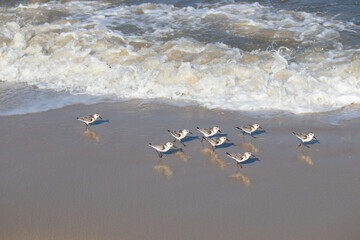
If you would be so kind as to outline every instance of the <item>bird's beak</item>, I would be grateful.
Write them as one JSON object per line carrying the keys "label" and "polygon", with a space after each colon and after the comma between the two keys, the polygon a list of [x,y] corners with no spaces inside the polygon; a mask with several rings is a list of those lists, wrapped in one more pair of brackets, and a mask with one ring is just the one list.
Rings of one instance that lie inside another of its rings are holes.
{"label": "bird's beak", "polygon": [[231,142],[229,139],[226,139],[226,141]]}
{"label": "bird's beak", "polygon": [[103,117],[99,116],[100,119],[103,119],[101,118]]}
{"label": "bird's beak", "polygon": [[189,133],[193,135],[192,131],[191,133],[190,131]]}
{"label": "bird's beak", "polygon": [[251,154],[252,157],[257,157],[255,155]]}
{"label": "bird's beak", "polygon": [[177,148],[176,149],[178,148],[174,145],[173,144],[173,148]]}
{"label": "bird's beak", "polygon": [[318,139],[314,136],[313,138],[317,140]]}
{"label": "bird's beak", "polygon": [[223,133],[219,130],[218,131],[219,133]]}
{"label": "bird's beak", "polygon": [[259,129],[263,129],[260,125],[259,128]]}

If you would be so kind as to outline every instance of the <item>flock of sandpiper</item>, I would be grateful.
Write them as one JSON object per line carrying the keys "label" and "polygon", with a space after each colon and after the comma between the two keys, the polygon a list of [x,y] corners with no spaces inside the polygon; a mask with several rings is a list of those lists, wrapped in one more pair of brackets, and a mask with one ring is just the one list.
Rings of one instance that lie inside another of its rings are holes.
{"label": "flock of sandpiper", "polygon": [[[185,148],[185,145],[182,140],[189,134],[193,134],[187,128],[182,130],[176,131],[168,130],[169,133],[175,138],[173,142],[167,142],[164,144],[155,144],[149,143],[149,146],[156,150],[160,158],[167,152],[172,148],[176,148],[174,143],[177,139]],[[200,141],[207,140],[211,145],[214,152],[215,148],[222,145],[227,141],[230,142],[230,140],[225,136],[215,137],[216,134],[221,133],[219,126],[215,126],[210,128],[203,128],[197,127],[197,130],[203,135]],[[252,157],[256,157],[250,152],[240,153],[233,153],[233,154],[226,152],[226,155],[235,161],[239,167],[243,168],[242,167],[241,163],[246,161]],[[292,132],[300,141],[299,146],[303,145],[309,147],[307,144],[313,141],[316,138],[313,132],[307,133],[300,133]],[[257,131],[262,128],[259,124],[255,123],[250,125],[235,127],[238,129],[244,134],[249,134],[251,137],[256,138],[253,134]],[[79,117],[76,119],[86,124],[89,129],[91,123],[93,123],[98,119],[102,119],[98,113],[87,115],[88,116]]]}

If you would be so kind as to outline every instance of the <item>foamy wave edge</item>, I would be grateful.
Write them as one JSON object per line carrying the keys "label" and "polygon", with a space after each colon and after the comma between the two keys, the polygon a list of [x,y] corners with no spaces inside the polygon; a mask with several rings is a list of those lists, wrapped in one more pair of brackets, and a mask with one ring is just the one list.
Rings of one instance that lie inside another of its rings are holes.
{"label": "foamy wave edge", "polygon": [[[106,29],[103,17],[112,15],[102,10],[95,15],[90,22],[86,23],[74,18],[68,18],[45,24],[21,26],[14,22],[8,22],[0,28],[3,37],[0,49],[0,80],[7,82],[34,85],[41,89],[49,89],[60,92],[68,92],[74,95],[90,95],[121,100],[132,99],[164,99],[174,103],[195,103],[208,108],[218,108],[241,111],[271,111],[276,110],[292,112],[296,114],[329,111],[360,103],[360,54],[358,49],[344,49],[338,41],[340,31],[345,24],[326,20],[327,26],[322,29],[317,25],[299,31],[311,35],[311,31],[317,32],[319,38],[327,38],[335,43],[333,47],[325,50],[316,45],[309,47],[300,53],[293,49],[282,47],[275,49],[247,51],[230,47],[222,43],[202,43],[190,38],[181,38],[160,42],[153,36],[143,38],[127,35]],[[282,31],[275,34],[277,38],[296,35],[294,41],[307,45],[310,40],[306,36],[291,32]],[[238,34],[244,34],[243,29],[249,22],[243,23],[239,20],[231,22],[231,31]],[[185,18],[187,13],[197,9],[177,9],[172,13]],[[217,13],[212,10],[202,10],[199,14],[206,18]],[[145,13],[155,14],[149,6],[135,6]],[[120,15],[127,7],[110,10]],[[247,5],[249,11],[259,10],[257,5]],[[269,31],[260,32],[262,25],[255,34],[265,34]],[[168,29],[157,29],[160,35]],[[159,5],[158,11],[169,6]],[[215,10],[227,13],[223,7]],[[255,26],[261,23],[251,22]]]}

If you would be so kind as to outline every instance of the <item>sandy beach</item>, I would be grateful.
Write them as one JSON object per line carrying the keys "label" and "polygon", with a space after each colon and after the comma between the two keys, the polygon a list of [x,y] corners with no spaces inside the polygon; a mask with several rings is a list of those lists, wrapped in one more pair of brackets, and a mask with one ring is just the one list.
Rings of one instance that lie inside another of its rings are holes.
{"label": "sandy beach", "polygon": [[[360,136],[359,119],[341,122],[336,126],[317,120],[316,116],[283,117],[264,119],[243,116],[239,113],[195,107],[177,107],[160,104],[140,103],[136,101],[121,103],[89,105],[76,105],[56,110],[19,116],[1,117],[0,130],[1,137],[0,152],[0,210],[0,239],[14,240],[31,239],[87,239],[124,239],[128,240],[147,239],[290,239],[297,240],[320,239],[336,240],[340,239],[355,240],[359,238],[360,206],[360,161]],[[155,151],[148,146],[149,141],[156,144],[174,140],[166,130],[177,130],[187,128],[195,134],[185,140],[186,147],[176,143],[183,151],[173,150],[160,160]],[[219,125],[221,131],[233,142],[212,152],[209,145],[199,141],[197,127],[208,127]],[[292,135],[291,131],[313,131],[320,142],[307,147],[298,147],[299,141]],[[235,126],[258,122],[266,132],[256,135],[256,139],[240,134]],[[240,170],[225,153],[252,151],[257,158],[243,164]],[[103,118],[88,130],[75,118],[93,112],[99,112]]]}
{"label": "sandy beach", "polygon": [[[335,1],[312,0],[294,1],[275,0],[241,1],[100,0],[96,1],[62,0],[7,0],[0,3],[0,240],[360,240],[360,7],[359,0]],[[167,130],[180,130],[186,128],[193,132],[184,141],[185,146],[179,143],[161,158],[148,144],[163,144],[174,139]],[[213,150],[197,129],[219,126],[221,133],[217,136],[225,136],[231,141]],[[318,140],[302,147],[293,132],[314,132]],[[254,138],[243,134],[235,127],[259,123],[263,130],[256,132]],[[250,151],[254,156],[239,167],[227,154],[244,153]],[[76,118],[97,112],[103,117],[88,128]]]}

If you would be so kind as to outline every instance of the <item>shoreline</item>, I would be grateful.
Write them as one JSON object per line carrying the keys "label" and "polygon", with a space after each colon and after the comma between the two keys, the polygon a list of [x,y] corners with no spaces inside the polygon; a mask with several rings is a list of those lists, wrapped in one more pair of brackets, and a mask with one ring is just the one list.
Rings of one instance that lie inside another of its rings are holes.
{"label": "shoreline", "polygon": [[87,107],[100,105],[116,105],[116,104],[134,106],[141,108],[141,106],[154,105],[164,106],[167,108],[175,108],[182,109],[187,108],[200,109],[203,111],[212,111],[220,113],[229,113],[238,116],[255,119],[263,118],[268,119],[277,119],[277,118],[293,120],[300,120],[302,119],[308,121],[314,120],[323,122],[327,124],[338,125],[350,121],[360,119],[360,104],[352,104],[339,108],[339,109],[316,112],[295,113],[284,110],[251,110],[247,111],[243,110],[238,110],[215,108],[208,108],[205,106],[200,106],[197,102],[181,101],[174,101],[155,99],[136,99],[117,101],[113,100],[109,101],[103,101],[97,102],[93,98],[88,105],[81,102],[56,108],[50,108],[46,110],[41,110],[30,112],[23,112],[15,113],[18,111],[12,110],[13,114],[0,115],[0,118],[13,117],[19,117],[34,114],[40,114],[52,111],[61,111],[62,109],[73,108],[79,106]]}
{"label": "shoreline", "polygon": [[[360,220],[359,207],[360,191],[357,186],[360,179],[359,118],[333,125],[311,117],[287,118],[283,116],[263,119],[246,116],[231,111],[213,110],[193,106],[179,107],[163,104],[130,102],[106,103],[91,105],[75,105],[39,113],[1,117],[0,132],[2,136],[0,168],[0,183],[2,214],[0,237],[6,239],[227,239],[237,239],[241,236],[246,239],[357,239],[360,235],[357,225]],[[160,160],[154,150],[146,145],[151,142],[156,144],[174,140],[166,130],[177,130],[187,128],[195,134],[183,147],[176,143],[183,151],[172,151]],[[203,146],[196,136],[200,136],[195,127],[208,127],[218,125],[233,143],[212,153],[206,142]],[[292,131],[313,131],[320,142],[304,149],[298,148],[299,141],[292,135]],[[239,171],[225,153],[243,152],[253,150],[258,160],[245,162]],[[253,139],[249,136],[242,137],[234,127],[258,122],[267,131]],[[104,119],[87,130],[75,117],[98,112]]]}

